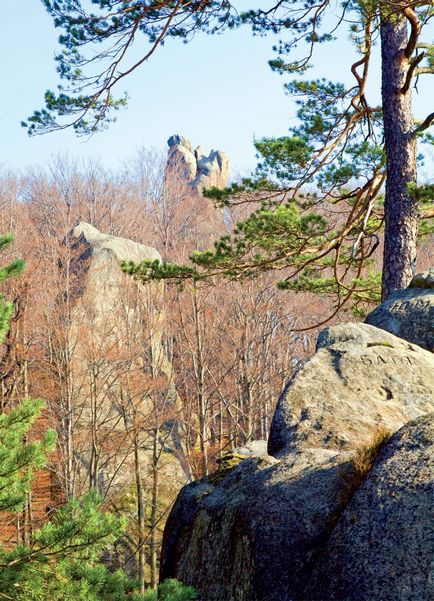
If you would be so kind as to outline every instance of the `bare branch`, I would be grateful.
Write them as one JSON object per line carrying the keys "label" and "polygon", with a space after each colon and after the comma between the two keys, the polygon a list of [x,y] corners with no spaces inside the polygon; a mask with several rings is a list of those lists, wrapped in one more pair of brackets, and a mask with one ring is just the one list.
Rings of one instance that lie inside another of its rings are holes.
{"label": "bare branch", "polygon": [[413,133],[413,136],[415,136],[429,128],[434,122],[434,112],[431,112],[421,124],[416,127]]}
{"label": "bare branch", "polygon": [[414,75],[417,76],[424,74],[434,74],[434,67],[422,67],[416,69]]}
{"label": "bare branch", "polygon": [[407,73],[406,80],[403,87],[401,91],[402,94],[406,94],[410,88],[411,82],[416,70],[417,66],[425,57],[425,52],[418,55],[411,61],[410,66]]}

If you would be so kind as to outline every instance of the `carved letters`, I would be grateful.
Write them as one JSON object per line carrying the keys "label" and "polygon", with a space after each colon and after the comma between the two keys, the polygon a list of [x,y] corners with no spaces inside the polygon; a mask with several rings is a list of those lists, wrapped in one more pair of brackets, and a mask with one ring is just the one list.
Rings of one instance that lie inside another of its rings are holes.
{"label": "carved letters", "polygon": [[429,299],[419,298],[420,299],[403,300],[399,300],[395,301],[390,305],[390,309],[401,311],[408,311],[406,310],[414,311],[415,308],[421,310],[428,310],[432,307],[432,303]]}
{"label": "carved letters", "polygon": [[406,355],[393,355],[385,357],[376,353],[375,355],[361,355],[360,358],[361,362],[365,365],[377,365],[394,363],[395,364],[405,364],[414,365],[414,360],[410,357]]}

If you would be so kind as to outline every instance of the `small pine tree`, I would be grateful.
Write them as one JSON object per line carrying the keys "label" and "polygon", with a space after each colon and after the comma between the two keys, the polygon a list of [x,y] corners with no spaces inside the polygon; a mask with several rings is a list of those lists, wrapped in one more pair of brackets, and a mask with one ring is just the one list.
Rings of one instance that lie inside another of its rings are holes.
{"label": "small pine tree", "polygon": [[[124,525],[122,520],[110,514],[101,512],[101,500],[92,492],[79,501],[75,499],[57,512],[53,520],[34,533],[31,544],[24,544],[11,548],[0,546],[0,596],[18,601],[95,601],[99,600],[118,601],[125,599],[140,599],[135,593],[136,585],[122,572],[110,573],[99,560],[104,549],[120,536]],[[46,464],[46,453],[54,447],[56,437],[53,431],[47,432],[42,440],[29,443],[25,442],[29,430],[40,413],[42,402],[26,399],[17,407],[0,416],[0,519],[5,512],[16,513],[22,509],[35,471]]]}
{"label": "small pine tree", "polygon": [[144,601],[193,601],[197,599],[197,593],[193,588],[182,584],[175,579],[168,579],[161,583],[158,588],[158,591],[150,590],[145,592],[144,597]]}
{"label": "small pine tree", "polygon": [[[101,498],[92,491],[80,500],[74,499],[55,513],[54,518],[34,533],[31,544],[22,544],[12,548],[0,545],[0,597],[15,601],[151,601],[158,599],[164,601],[192,601],[197,598],[192,588],[185,587],[176,581],[167,581],[161,585],[159,592],[151,591],[140,594],[137,581],[130,579],[122,569],[112,572],[101,561],[102,554],[122,533],[125,526],[124,520],[101,510]],[[40,441],[25,443],[26,435],[40,413],[42,402],[27,399],[14,409],[0,416],[0,522],[6,511],[9,515],[22,510],[34,471],[45,465],[46,453],[52,449],[55,443],[55,433],[49,430]]]}

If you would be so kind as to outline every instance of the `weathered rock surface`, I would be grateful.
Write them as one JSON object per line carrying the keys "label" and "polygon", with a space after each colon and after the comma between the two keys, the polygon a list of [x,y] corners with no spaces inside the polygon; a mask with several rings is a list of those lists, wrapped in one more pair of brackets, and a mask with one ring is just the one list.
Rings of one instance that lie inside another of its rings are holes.
{"label": "weathered rock surface", "polygon": [[332,601],[428,601],[434,597],[434,413],[411,422],[396,433],[380,453],[373,469],[340,517],[324,549],[320,560],[314,570],[304,598]]}
{"label": "weathered rock surface", "polygon": [[140,261],[144,259],[161,259],[158,251],[151,247],[124,238],[102,233],[96,228],[90,224],[82,221],[75,226],[71,233],[72,237],[87,245],[88,255],[96,258],[102,254],[106,257],[109,253],[113,254],[117,261]]}
{"label": "weathered rock surface", "polygon": [[273,418],[268,445],[268,454],[276,456],[302,449],[314,447],[341,450],[351,450],[359,443],[367,441],[378,426],[382,425],[393,432],[410,420],[434,410],[434,356],[427,351],[375,327],[364,324],[344,324],[325,329],[318,338],[317,352],[294,376],[286,387],[280,398]]}
{"label": "weathered rock surface", "polygon": [[232,470],[221,483],[214,485],[206,478],[185,487],[179,495],[166,525],[163,543],[160,574],[161,579],[175,577],[197,588],[201,601],[289,601],[301,598],[316,559],[329,532],[331,517],[339,510],[341,480],[339,474],[339,466],[347,456],[333,451],[314,449],[291,455],[279,461],[271,457],[248,459]]}
{"label": "weathered rock surface", "polygon": [[246,443],[244,446],[235,448],[231,453],[236,455],[243,456],[246,458],[259,457],[267,456],[267,440],[256,440]]}
{"label": "weathered rock surface", "polygon": [[205,188],[215,187],[221,189],[227,186],[229,175],[229,160],[227,156],[224,152],[212,149],[209,155],[204,154],[200,145],[194,150],[190,141],[183,136],[176,134],[169,138],[168,143],[169,148],[168,161],[168,168],[176,169],[190,184],[199,193]]}
{"label": "weathered rock surface", "polygon": [[433,486],[434,414],[416,419],[401,429],[381,450],[372,471],[348,503],[342,495],[341,470],[347,469],[349,454],[323,449],[296,451],[279,459],[268,457],[245,460],[220,483],[212,485],[207,477],[185,487],[179,495],[166,525],[161,562],[161,579],[176,577],[197,588],[200,601],[426,601],[432,599],[431,565],[434,551]]}
{"label": "weathered rock surface", "polygon": [[[76,241],[75,245],[79,252],[75,260],[75,269],[79,276],[80,285],[83,297],[86,297],[86,302],[91,304],[96,318],[100,315],[103,320],[109,315],[111,311],[115,311],[124,296],[128,281],[128,277],[121,271],[119,263],[123,261],[130,261],[139,262],[145,259],[161,259],[160,255],[154,248],[126,239],[102,233],[89,223],[81,222],[72,229],[70,236]],[[152,288],[157,290],[156,285]]]}
{"label": "weathered rock surface", "polygon": [[434,266],[426,270],[415,275],[412,279],[410,283],[409,288],[427,288],[434,289]]}
{"label": "weathered rock surface", "polygon": [[366,318],[365,322],[385,330],[408,341],[412,342],[434,353],[434,267],[424,272],[415,275],[407,289],[393,293],[385,302],[380,305]]}

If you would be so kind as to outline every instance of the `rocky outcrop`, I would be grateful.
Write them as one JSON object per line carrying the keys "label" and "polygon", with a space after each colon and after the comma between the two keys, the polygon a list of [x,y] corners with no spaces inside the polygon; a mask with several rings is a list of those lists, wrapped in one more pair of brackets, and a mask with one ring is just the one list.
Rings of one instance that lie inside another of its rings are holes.
{"label": "rocky outcrop", "polygon": [[417,419],[404,426],[381,450],[371,472],[349,502],[343,494],[343,475],[349,468],[350,454],[322,449],[314,449],[295,452],[280,459],[265,457],[245,460],[219,483],[213,483],[207,477],[182,489],[165,528],[161,566],[161,579],[176,577],[197,588],[201,601],[356,601],[428,601],[430,597],[430,565],[433,555],[433,474],[434,414]]}
{"label": "rocky outcrop", "polygon": [[[130,261],[139,262],[145,259],[162,261],[158,251],[151,247],[126,239],[103,233],[87,222],[79,222],[70,233],[70,237],[74,242],[74,247],[77,251],[74,260],[74,270],[77,275],[76,300],[85,298],[87,303],[92,305],[94,316],[105,318],[119,307],[125,297],[125,291],[128,287],[128,278],[121,270],[120,261]],[[152,286],[153,291],[157,293],[158,287]]]}
{"label": "rocky outcrop", "polygon": [[338,520],[322,552],[305,593],[305,599],[323,599],[329,601],[375,601],[427,601],[434,598],[433,564],[434,552],[434,413],[409,423],[396,434],[380,452],[374,467],[366,480],[360,487]]}
{"label": "rocky outcrop", "polygon": [[[147,302],[153,299],[153,310],[148,312],[149,340],[153,348],[153,356],[163,371],[169,370],[161,345],[161,337],[164,327],[164,315],[161,308],[162,288],[158,283],[148,285],[146,289],[142,287],[141,294],[137,294],[137,284],[122,272],[120,265],[122,261],[140,262],[145,259],[162,261],[157,249],[124,238],[102,233],[89,223],[81,222],[70,232],[70,238],[74,240],[75,256],[73,260],[73,267],[75,274],[74,299],[74,322],[80,331],[87,322],[93,340],[105,341],[107,347],[111,339],[114,345],[121,341],[127,342],[128,331],[143,308],[143,299],[147,296]],[[82,330],[76,337],[83,338]]]}
{"label": "rocky outcrop", "polygon": [[112,255],[118,262],[125,261],[134,261],[138,262],[145,259],[161,259],[158,251],[151,247],[124,238],[102,233],[94,226],[86,222],[80,221],[73,229],[71,233],[71,237],[86,246],[86,256],[81,255],[82,260],[91,256],[93,260],[97,259],[102,255],[106,261],[108,255]]}
{"label": "rocky outcrop", "polygon": [[377,328],[364,324],[344,324],[325,329],[318,338],[316,354],[295,374],[280,397],[272,422],[268,444],[268,452],[275,456],[302,449],[316,447],[341,450],[350,450],[360,443],[366,441],[380,424],[393,432],[408,421],[421,415],[434,410],[434,355],[420,348]]}
{"label": "rocky outcrop", "polygon": [[343,473],[348,470],[350,454],[322,449],[305,450],[288,455],[279,460],[269,457],[245,460],[219,483],[213,485],[207,477],[182,489],[165,528],[161,565],[161,579],[176,577],[197,588],[201,601],[368,601],[427,601],[431,598],[430,565],[433,555],[433,472],[434,418],[432,414],[417,419],[402,428],[382,449],[372,471],[347,505],[343,494]]}
{"label": "rocky outcrop", "polygon": [[296,598],[301,599],[313,566],[330,527],[330,519],[340,508],[340,487],[339,466],[346,458],[337,452],[317,449],[286,457],[282,462],[270,457],[245,460],[220,483],[212,486],[208,478],[189,485],[180,493],[166,526],[161,561],[161,578],[175,577],[198,588],[201,601],[289,601]]}
{"label": "rocky outcrop", "polygon": [[417,274],[412,280],[408,289],[395,292],[383,303],[374,310],[366,319],[366,323],[379,327],[406,340],[414,343],[434,353],[434,267],[424,272]]}
{"label": "rocky outcrop", "polygon": [[[70,233],[73,257],[70,277],[71,283],[72,316],[69,337],[72,377],[76,384],[74,400],[74,413],[78,416],[76,426],[78,442],[75,451],[81,484],[89,477],[97,478],[99,491],[104,495],[107,485],[116,490],[129,485],[134,481],[134,460],[129,434],[134,406],[131,398],[140,398],[142,413],[149,414],[153,406],[152,389],[146,382],[151,378],[159,378],[160,392],[166,398],[167,410],[177,403],[178,397],[173,385],[172,370],[163,348],[162,337],[165,327],[165,317],[162,285],[158,283],[143,286],[122,272],[120,262],[161,259],[155,248],[126,239],[102,233],[89,223],[81,222]],[[162,475],[171,484],[173,494],[184,484],[187,471],[176,424],[167,423],[167,453],[163,453],[160,466]],[[142,422],[143,431],[140,460],[143,469],[149,469],[152,453],[152,440],[146,433],[147,423]],[[91,440],[93,431],[97,432],[98,440],[92,448],[86,441]],[[91,471],[96,462],[96,453],[99,464],[92,476]]]}
{"label": "rocky outcrop", "polygon": [[167,168],[175,172],[182,177],[200,194],[203,189],[215,187],[221,189],[227,186],[229,175],[229,160],[227,156],[224,152],[217,150],[211,150],[209,155],[204,154],[200,145],[195,150],[190,141],[183,136],[176,134],[169,138],[168,143],[169,148]]}
{"label": "rocky outcrop", "polygon": [[[161,579],[175,577],[197,588],[201,601],[425,601],[431,598],[430,561],[433,557],[432,484],[432,462],[434,439],[434,356],[420,347],[368,324],[345,324],[325,329],[318,338],[316,354],[294,375],[279,400],[273,421],[266,456],[261,443],[250,453],[231,453],[218,472],[184,488],[179,495],[166,524],[161,562]],[[380,427],[396,433],[381,447],[370,472],[370,464],[352,488],[347,485],[355,471],[352,458],[357,449],[370,449],[372,436]]]}

